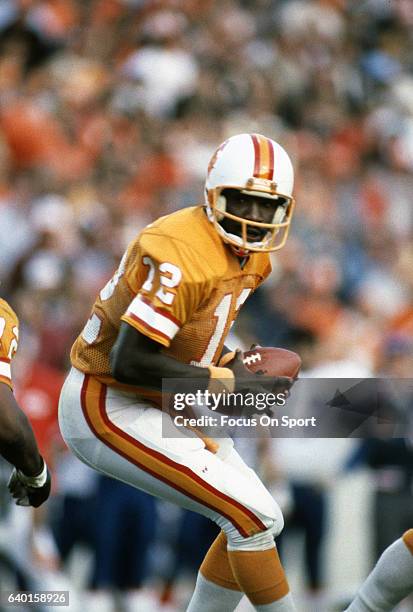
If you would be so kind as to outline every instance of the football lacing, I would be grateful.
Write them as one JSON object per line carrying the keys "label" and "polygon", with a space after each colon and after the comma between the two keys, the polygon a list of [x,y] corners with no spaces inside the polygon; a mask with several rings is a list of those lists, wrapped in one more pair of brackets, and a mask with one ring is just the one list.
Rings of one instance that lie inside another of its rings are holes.
{"label": "football lacing", "polygon": [[257,361],[261,361],[262,358],[260,352],[259,354],[258,352],[251,355],[249,355],[243,359],[243,363],[247,365],[251,365],[249,364],[254,363]]}

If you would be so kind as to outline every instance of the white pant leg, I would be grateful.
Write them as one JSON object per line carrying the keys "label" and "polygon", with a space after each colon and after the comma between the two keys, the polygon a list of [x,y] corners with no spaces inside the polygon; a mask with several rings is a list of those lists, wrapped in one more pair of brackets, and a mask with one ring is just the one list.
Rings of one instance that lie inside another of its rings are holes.
{"label": "white pant leg", "polygon": [[67,444],[78,458],[95,469],[123,481],[147,492],[209,517],[228,533],[229,540],[234,527],[244,538],[272,529],[278,532],[282,530],[283,522],[281,511],[254,471],[249,468],[233,448],[222,457],[206,450],[202,440],[197,437],[165,438],[162,434],[162,420],[170,417],[134,395],[108,387],[72,368],[63,387],[59,405],[59,421],[62,434]]}

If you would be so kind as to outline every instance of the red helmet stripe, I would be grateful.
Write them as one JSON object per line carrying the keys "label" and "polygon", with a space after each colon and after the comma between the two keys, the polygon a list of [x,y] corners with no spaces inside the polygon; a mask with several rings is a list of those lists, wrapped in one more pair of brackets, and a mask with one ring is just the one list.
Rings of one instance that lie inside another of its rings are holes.
{"label": "red helmet stripe", "polygon": [[268,174],[267,178],[271,180],[273,179],[274,173],[274,149],[272,141],[267,139],[269,151],[269,161]]}
{"label": "red helmet stripe", "polygon": [[270,140],[258,134],[251,135],[253,143],[255,159],[254,164],[254,171],[253,176],[257,178],[272,179],[274,170],[274,150]]}
{"label": "red helmet stripe", "polygon": [[253,175],[254,177],[258,177],[260,176],[259,171],[260,173],[261,161],[261,149],[258,137],[255,133],[251,137],[253,142],[254,150],[255,161],[254,162],[254,170]]}

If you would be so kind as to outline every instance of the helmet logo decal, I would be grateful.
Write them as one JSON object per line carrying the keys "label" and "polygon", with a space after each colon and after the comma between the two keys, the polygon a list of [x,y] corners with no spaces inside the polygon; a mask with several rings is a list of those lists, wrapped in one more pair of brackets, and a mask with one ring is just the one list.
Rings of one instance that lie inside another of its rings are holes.
{"label": "helmet logo decal", "polygon": [[258,134],[252,134],[251,136],[254,147],[255,159],[253,176],[257,178],[272,179],[274,171],[274,150],[270,140]]}
{"label": "helmet logo decal", "polygon": [[220,145],[215,151],[213,155],[210,160],[208,167],[208,174],[210,174],[210,173],[215,166],[216,163],[219,156],[219,155],[226,145],[228,141],[228,139]]}

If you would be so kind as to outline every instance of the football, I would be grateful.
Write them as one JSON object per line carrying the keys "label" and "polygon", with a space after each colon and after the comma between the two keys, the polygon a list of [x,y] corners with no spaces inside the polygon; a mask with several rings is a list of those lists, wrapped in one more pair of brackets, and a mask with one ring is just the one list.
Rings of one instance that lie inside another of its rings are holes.
{"label": "football", "polygon": [[243,353],[243,362],[248,369],[255,373],[261,373],[267,376],[286,376],[295,379],[297,378],[302,364],[300,356],[296,353],[287,349],[272,347],[265,347],[257,346]]}

